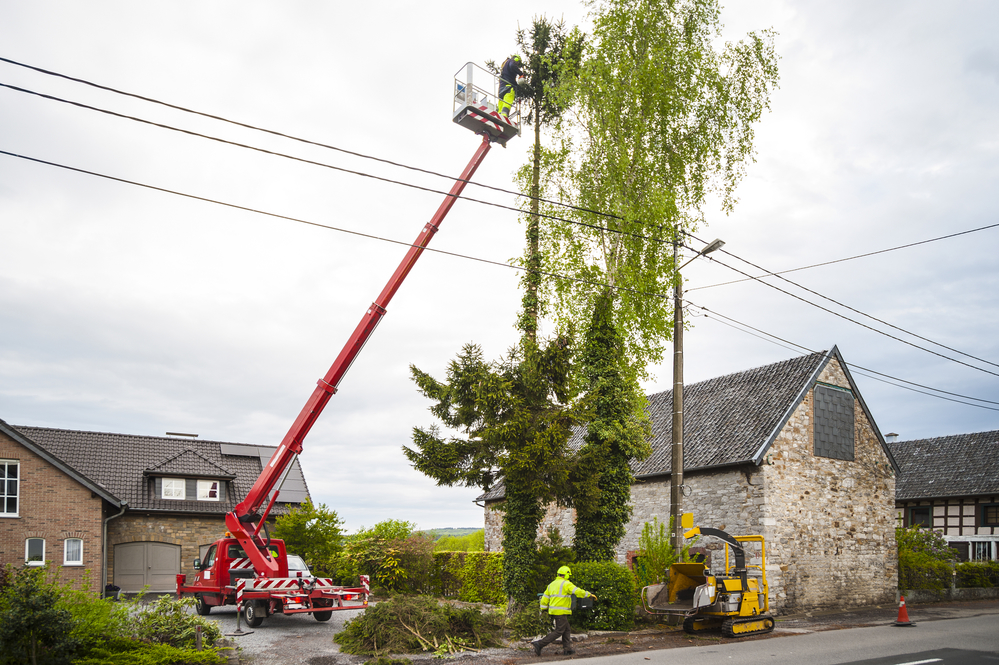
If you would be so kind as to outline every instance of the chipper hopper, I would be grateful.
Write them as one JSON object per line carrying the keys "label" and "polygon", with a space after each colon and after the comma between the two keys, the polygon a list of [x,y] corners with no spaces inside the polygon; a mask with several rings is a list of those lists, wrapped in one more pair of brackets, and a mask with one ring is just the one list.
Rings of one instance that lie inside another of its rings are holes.
{"label": "chipper hopper", "polygon": [[[652,614],[683,616],[683,629],[690,634],[719,626],[726,637],[738,637],[771,632],[775,624],[773,617],[769,614],[768,593],[765,570],[766,560],[764,538],[758,535],[734,536],[718,529],[693,527],[693,515],[689,513],[683,515],[681,523],[687,539],[697,535],[717,537],[725,543],[725,562],[723,574],[714,575],[704,563],[687,562],[671,564],[667,582],[643,588],[641,597],[645,610]],[[761,560],[759,565],[746,565],[745,543],[759,543]]]}

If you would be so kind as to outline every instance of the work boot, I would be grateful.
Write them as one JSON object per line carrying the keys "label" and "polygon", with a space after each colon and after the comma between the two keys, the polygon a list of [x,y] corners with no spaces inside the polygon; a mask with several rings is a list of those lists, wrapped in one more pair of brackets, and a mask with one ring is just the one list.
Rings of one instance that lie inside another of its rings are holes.
{"label": "work boot", "polygon": [[563,651],[564,655],[573,655],[577,652],[574,650],[568,649],[564,649]]}
{"label": "work boot", "polygon": [[541,657],[542,653],[542,645],[537,641],[532,641],[531,643],[537,656]]}

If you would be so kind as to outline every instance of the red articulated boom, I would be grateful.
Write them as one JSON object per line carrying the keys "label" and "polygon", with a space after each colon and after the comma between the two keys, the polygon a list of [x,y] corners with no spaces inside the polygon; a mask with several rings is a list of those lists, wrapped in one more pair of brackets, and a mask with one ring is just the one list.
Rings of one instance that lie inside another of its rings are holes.
{"label": "red articulated boom", "polygon": [[177,595],[194,594],[199,614],[209,614],[212,606],[235,604],[243,611],[250,626],[259,626],[265,616],[274,613],[313,613],[318,621],[328,621],[333,610],[366,608],[369,590],[366,576],[361,576],[362,587],[348,588],[333,585],[330,579],[312,577],[308,572],[290,572],[284,542],[268,536],[266,521],[295,458],[302,452],[304,440],[355,359],[385,314],[389,303],[438,230],[440,225],[489,151],[493,142],[504,143],[521,132],[515,120],[500,116],[480,89],[471,85],[472,65],[467,65],[468,79],[461,86],[462,95],[455,100],[460,107],[454,115],[454,121],[482,136],[480,145],[428,224],[424,227],[377,298],[368,309],[326,374],[317,384],[307,402],[245,498],[225,518],[228,534],[210,547],[203,560],[195,560],[196,578],[189,586],[183,573],[177,576]]}

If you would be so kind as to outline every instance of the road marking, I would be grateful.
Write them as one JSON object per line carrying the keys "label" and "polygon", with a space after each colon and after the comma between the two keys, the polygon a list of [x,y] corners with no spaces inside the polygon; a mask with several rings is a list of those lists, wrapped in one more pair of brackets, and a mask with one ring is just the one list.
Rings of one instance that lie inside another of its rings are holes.
{"label": "road marking", "polygon": [[938,658],[925,660],[917,661],[913,661],[906,663],[900,663],[896,665],[924,665],[930,663],[942,662],[942,659]]}

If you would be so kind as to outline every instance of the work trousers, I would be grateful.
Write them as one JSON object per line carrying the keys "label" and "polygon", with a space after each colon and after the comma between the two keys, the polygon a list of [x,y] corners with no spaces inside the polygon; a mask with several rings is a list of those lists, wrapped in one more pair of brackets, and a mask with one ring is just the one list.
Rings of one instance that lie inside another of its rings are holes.
{"label": "work trousers", "polygon": [[554,620],[554,627],[552,631],[538,642],[542,648],[554,642],[561,636],[564,651],[568,652],[572,651],[571,638],[571,631],[569,621],[570,615],[550,615]]}

